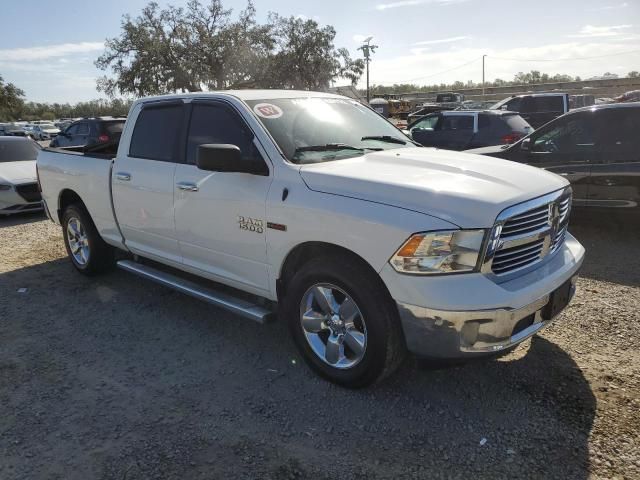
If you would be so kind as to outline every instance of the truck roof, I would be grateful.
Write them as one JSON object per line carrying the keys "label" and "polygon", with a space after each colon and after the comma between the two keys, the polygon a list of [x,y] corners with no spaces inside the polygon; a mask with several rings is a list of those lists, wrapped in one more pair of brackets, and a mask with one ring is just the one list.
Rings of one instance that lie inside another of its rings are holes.
{"label": "truck roof", "polygon": [[243,101],[250,100],[315,97],[342,98],[349,98],[339,95],[329,93],[313,91],[297,90],[245,89],[247,90],[226,90],[203,92],[197,92],[174,94],[146,97],[136,100],[136,104],[152,101],[189,98],[194,98],[213,97],[223,95],[233,96]]}

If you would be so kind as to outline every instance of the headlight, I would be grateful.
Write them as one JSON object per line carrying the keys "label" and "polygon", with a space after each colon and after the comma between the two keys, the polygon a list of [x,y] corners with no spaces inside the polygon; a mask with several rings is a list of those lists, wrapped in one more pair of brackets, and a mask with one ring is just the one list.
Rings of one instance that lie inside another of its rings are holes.
{"label": "headlight", "polygon": [[11,185],[1,184],[0,185],[0,191],[5,191],[13,189]]}
{"label": "headlight", "polygon": [[456,230],[448,231],[427,232],[415,234],[395,253],[390,262],[395,270],[402,273],[425,274],[436,274],[466,272],[475,270],[478,264],[485,234],[485,230]]}

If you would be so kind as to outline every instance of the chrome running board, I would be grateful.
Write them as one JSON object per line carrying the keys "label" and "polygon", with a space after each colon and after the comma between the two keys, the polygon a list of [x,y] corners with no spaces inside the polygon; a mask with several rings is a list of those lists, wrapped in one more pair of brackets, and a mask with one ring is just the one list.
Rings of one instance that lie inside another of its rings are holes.
{"label": "chrome running board", "polygon": [[259,323],[266,323],[272,317],[273,312],[266,308],[246,300],[235,297],[227,293],[219,292],[210,288],[205,287],[196,283],[146,265],[129,260],[121,260],[116,263],[119,268],[196,298],[229,311],[243,317],[253,320]]}

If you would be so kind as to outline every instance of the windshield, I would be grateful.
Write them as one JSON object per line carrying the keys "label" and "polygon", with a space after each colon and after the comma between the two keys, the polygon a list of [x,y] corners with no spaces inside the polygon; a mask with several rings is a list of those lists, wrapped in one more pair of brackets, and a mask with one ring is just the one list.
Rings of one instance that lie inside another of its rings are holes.
{"label": "windshield", "polygon": [[34,143],[30,140],[18,141],[12,139],[11,141],[0,141],[0,163],[5,162],[36,160],[38,150]]}
{"label": "windshield", "polygon": [[308,98],[295,98],[254,100],[246,102],[276,141],[288,160],[297,164],[315,163],[358,156],[371,151],[401,148],[414,145],[403,133],[367,107],[354,100],[326,97],[312,97]]}
{"label": "windshield", "polygon": [[56,129],[55,125],[51,124],[39,124],[40,128],[44,130],[45,129]]}

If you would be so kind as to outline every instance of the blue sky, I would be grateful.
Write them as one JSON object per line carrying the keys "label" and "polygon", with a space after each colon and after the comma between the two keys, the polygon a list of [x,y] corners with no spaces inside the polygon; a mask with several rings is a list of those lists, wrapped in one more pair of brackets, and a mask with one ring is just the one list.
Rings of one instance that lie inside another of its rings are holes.
{"label": "blue sky", "polygon": [[[551,73],[567,73],[585,78],[609,71],[622,75],[632,70],[640,70],[640,0],[577,0],[521,2],[510,0],[326,0],[319,1],[286,0],[255,0],[259,20],[265,21],[269,11],[312,18],[323,24],[332,24],[337,31],[336,46],[348,48],[355,57],[361,39],[372,34],[374,43],[380,46],[371,65],[371,83],[383,84],[406,82],[423,83],[481,80],[481,56],[487,54],[487,79],[511,79],[516,72],[536,69]],[[104,39],[119,35],[121,17],[125,13],[137,15],[148,0],[123,0],[68,2],[32,0],[26,4],[4,0],[0,11],[0,75],[25,90],[27,99],[35,101],[70,102],[100,98],[95,89],[95,79],[101,74],[92,63],[102,51]],[[225,7],[241,10],[246,1],[224,0]],[[184,5],[186,0],[161,1],[160,5]]]}

